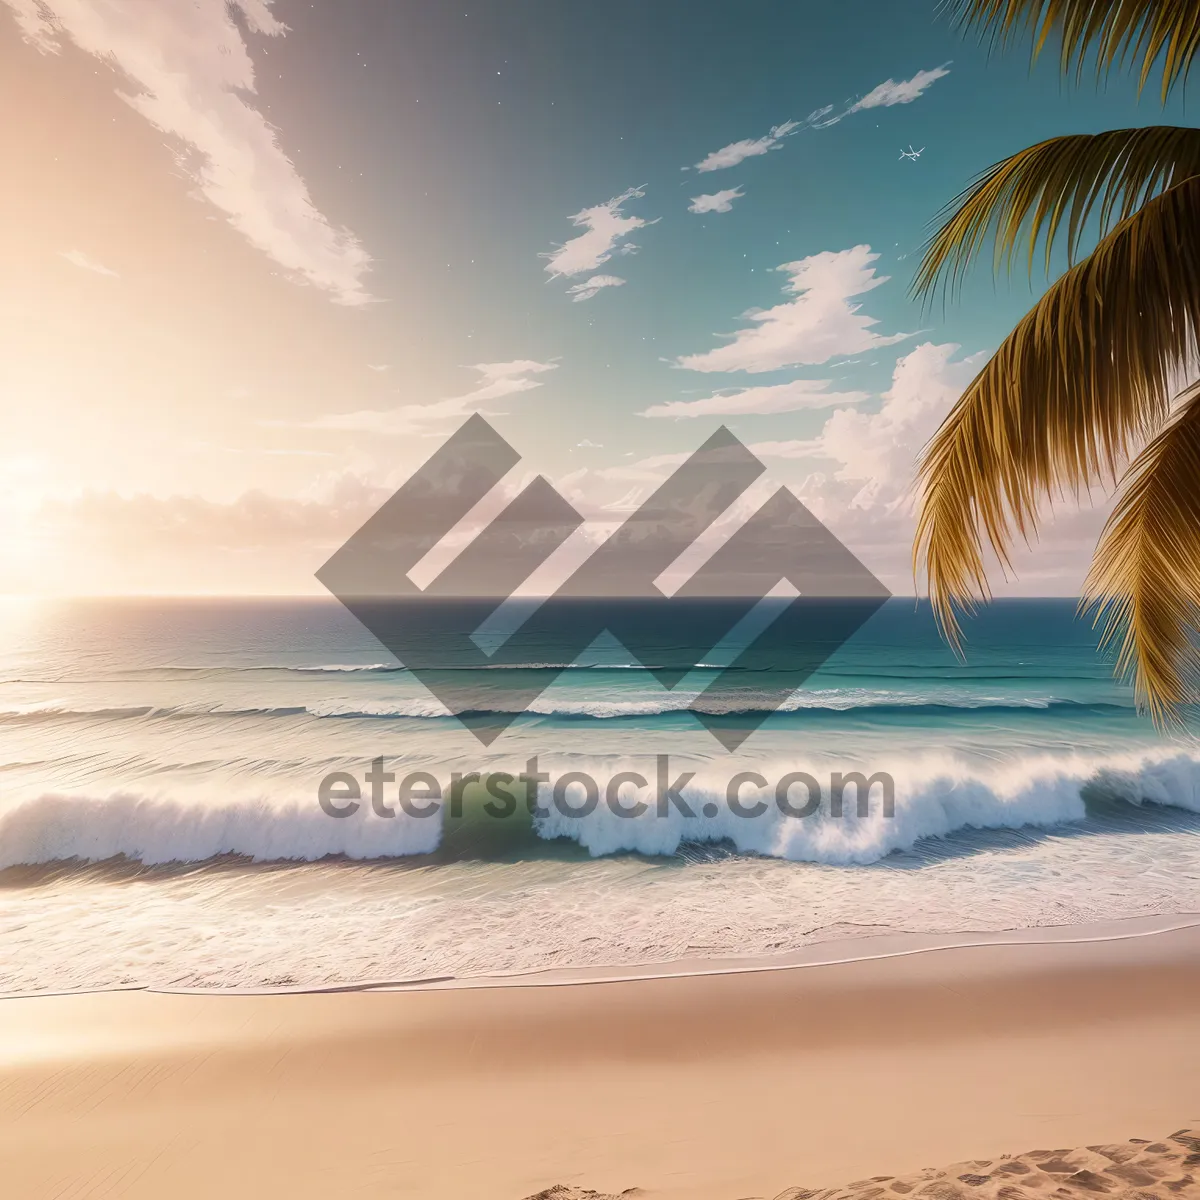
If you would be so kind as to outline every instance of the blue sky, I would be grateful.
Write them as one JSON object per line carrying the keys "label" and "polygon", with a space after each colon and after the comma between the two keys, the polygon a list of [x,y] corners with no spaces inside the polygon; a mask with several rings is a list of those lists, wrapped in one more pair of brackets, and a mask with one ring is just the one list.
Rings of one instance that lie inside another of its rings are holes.
{"label": "blue sky", "polygon": [[[1115,76],[1104,89],[1062,85],[1050,60],[1031,71],[1024,48],[993,58],[924,0],[744,0],[422,2],[246,0],[232,20],[219,0],[160,0],[154,21],[123,21],[137,0],[0,1],[0,71],[16,121],[0,140],[14,183],[0,242],[11,266],[2,374],[9,510],[22,524],[24,550],[0,575],[0,590],[68,589],[49,567],[70,543],[89,547],[89,575],[101,590],[308,590],[324,552],[476,408],[590,515],[611,514],[722,422],[762,451],[775,480],[789,483],[894,586],[904,587],[912,459],[973,370],[964,360],[993,348],[1038,292],[1021,279],[995,286],[985,263],[953,304],[923,309],[907,294],[920,247],[938,210],[989,163],[1052,134],[1187,119]],[[1089,516],[1061,523],[1059,547],[1022,572],[1022,589],[1073,591],[1099,522]],[[752,387],[740,406],[677,407]],[[625,221],[626,233],[608,242],[604,224]],[[744,314],[782,306],[769,321]]]}

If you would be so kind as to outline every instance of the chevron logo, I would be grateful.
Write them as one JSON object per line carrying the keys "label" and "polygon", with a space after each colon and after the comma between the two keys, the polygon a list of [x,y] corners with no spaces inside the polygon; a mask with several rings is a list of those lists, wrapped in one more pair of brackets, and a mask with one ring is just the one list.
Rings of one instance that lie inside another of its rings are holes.
{"label": "chevron logo", "polygon": [[[780,487],[728,537],[672,596],[655,583],[765,471],[764,465],[729,431],[722,427],[671,474],[551,595],[527,602],[512,596],[584,523],[582,516],[543,477],[535,478],[422,589],[409,574],[500,482],[521,457],[484,419],[475,414],[317,571],[317,578],[391,654],[485,745],[490,745],[551,685],[557,673],[530,664],[570,665],[605,632],[615,638],[666,690],[680,688],[698,669],[704,681],[686,707],[728,751],[736,749],[875,613],[891,593],[787,488]],[[512,627],[495,646],[481,636],[505,612]],[[722,650],[729,661],[710,668]]]}

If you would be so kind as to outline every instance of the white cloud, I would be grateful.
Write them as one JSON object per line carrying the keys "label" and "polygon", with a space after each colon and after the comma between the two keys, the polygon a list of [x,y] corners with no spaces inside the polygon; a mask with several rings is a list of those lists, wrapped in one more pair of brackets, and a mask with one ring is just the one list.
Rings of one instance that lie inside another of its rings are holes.
{"label": "white cloud", "polygon": [[835,105],[830,104],[822,107],[809,114],[805,121],[806,127],[818,129],[827,127],[840,121],[845,114],[830,115],[834,113]]}
{"label": "white cloud", "polygon": [[788,121],[772,128],[768,135],[755,139],[744,139],[730,144],[710,153],[694,166],[697,171],[703,173],[730,168],[738,165],[749,158],[764,155],[771,151],[779,148],[783,139],[796,131],[801,126],[795,121]]}
{"label": "white cloud", "polygon": [[575,302],[585,301],[594,297],[601,289],[624,286],[627,280],[614,275],[600,274],[592,276],[585,281],[568,288],[568,294],[571,294]]}
{"label": "white cloud", "polygon": [[[896,593],[912,592],[911,550],[915,527],[916,464],[922,450],[986,358],[986,353],[957,359],[957,345],[923,343],[896,361],[890,388],[882,394],[877,412],[843,409],[831,413],[818,437],[808,442],[758,443],[748,447],[761,457],[808,459],[829,464],[809,474],[793,489],[803,502]],[[994,563],[991,571],[997,594],[1075,595],[1112,500],[1099,489],[1082,499],[1096,506],[1075,511],[1069,505],[1046,514],[1033,547],[1014,546],[1015,579],[1007,583]]]}
{"label": "white cloud", "polygon": [[645,418],[685,418],[780,413],[856,404],[870,398],[866,392],[850,392],[832,393],[825,390],[831,381],[800,379],[781,384],[718,392],[712,396],[692,401],[671,401],[649,407],[639,414]]}
{"label": "white cloud", "polygon": [[[543,386],[541,381],[531,377],[557,368],[557,364],[525,360],[515,360],[508,362],[476,364],[470,368],[480,373],[480,381],[473,390],[465,394],[426,404],[416,404],[390,410],[363,410],[341,414],[329,414],[299,425],[306,428],[352,432],[365,432],[388,435],[435,432],[437,428],[456,423],[475,412],[499,415],[495,410],[484,407],[488,402]],[[290,422],[268,422],[272,424],[294,424]]]}
{"label": "white cloud", "polygon": [[765,441],[750,444],[747,448],[759,458],[792,459],[804,459],[812,457],[822,449],[820,439],[810,439],[802,440],[795,439],[791,440]]}
{"label": "white cloud", "polygon": [[853,112],[879,107],[884,107],[909,103],[921,96],[932,84],[950,73],[947,64],[933,69],[919,71],[911,79],[904,81],[887,80],[877,86],[854,104],[848,111]]}
{"label": "white cloud", "polygon": [[908,496],[915,473],[917,456],[980,365],[974,358],[951,362],[959,347],[953,344],[924,343],[896,361],[891,388],[882,394],[879,411],[872,413],[843,409],[832,413],[820,435],[820,453],[839,462],[835,479],[867,485],[854,499],[859,506],[867,496],[888,504]]}
{"label": "white cloud", "polygon": [[75,266],[103,276],[114,278],[120,278],[118,272],[113,270],[93,259],[78,249],[73,249],[69,251],[60,252],[60,256]]}
{"label": "white cloud", "polygon": [[390,369],[390,364],[367,364],[369,370],[379,373],[385,372]]}
{"label": "white cloud", "polygon": [[825,252],[775,268],[791,276],[783,291],[796,297],[766,310],[751,310],[743,316],[754,324],[729,336],[729,342],[705,353],[679,357],[676,366],[703,372],[765,372],[803,364],[815,364],[902,341],[911,334],[880,335],[871,329],[878,321],[860,312],[860,306],[850,300],[887,282],[888,276],[876,277],[872,264],[879,258],[865,244],[840,252]]}
{"label": "white cloud", "polygon": [[338,304],[361,305],[370,301],[361,284],[372,260],[351,232],[333,226],[315,206],[304,181],[278,143],[274,127],[247,100],[255,91],[254,63],[232,11],[238,10],[250,32],[278,38],[288,31],[270,12],[269,0],[131,0],[2,0],[13,12],[26,39],[44,51],[57,53],[65,36],[85,52],[114,64],[133,87],[119,96],[156,128],[178,140],[177,164],[194,180],[201,195],[223,212],[240,235],[290,273],[329,293]]}
{"label": "white cloud", "polygon": [[652,223],[641,217],[626,215],[622,210],[627,201],[644,197],[644,189],[631,188],[607,202],[582,210],[569,218],[573,225],[584,229],[583,233],[549,252],[544,252],[539,256],[548,260],[544,269],[552,277],[573,276],[595,270],[617,253],[627,253],[637,248],[624,241],[629,234]]}
{"label": "white cloud", "polygon": [[733,206],[733,200],[741,198],[744,194],[740,187],[722,190],[712,194],[705,194],[692,198],[689,208],[690,212],[699,214],[714,213],[725,213],[731,211]]}

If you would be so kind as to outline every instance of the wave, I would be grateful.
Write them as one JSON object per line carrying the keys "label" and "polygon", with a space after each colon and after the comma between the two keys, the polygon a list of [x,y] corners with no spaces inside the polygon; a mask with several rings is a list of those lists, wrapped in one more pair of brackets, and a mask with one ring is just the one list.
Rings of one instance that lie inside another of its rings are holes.
{"label": "wave", "polygon": [[[851,791],[840,816],[832,810],[827,788],[811,817],[788,815],[769,801],[778,779],[805,766],[794,761],[755,764],[767,782],[761,812],[739,815],[727,801],[726,779],[706,774],[701,766],[680,791],[689,811],[657,802],[649,784],[647,811],[624,817],[602,801],[583,816],[568,811],[584,797],[567,789],[557,804],[544,785],[538,794],[539,813],[531,816],[521,801],[502,817],[489,815],[487,795],[470,794],[456,816],[442,809],[429,816],[377,816],[367,802],[343,820],[322,812],[316,797],[213,799],[115,791],[106,795],[38,794],[8,804],[0,813],[0,869],[60,862],[93,863],[124,859],[143,864],[200,863],[233,855],[259,863],[317,861],[332,857],[373,861],[439,854],[476,859],[517,852],[523,857],[552,854],[554,841],[565,838],[593,857],[625,852],[672,857],[687,845],[725,843],[738,853],[837,866],[868,865],[925,840],[973,830],[1048,828],[1084,821],[1091,811],[1119,810],[1148,803],[1200,814],[1200,756],[1164,753],[1103,759],[1034,757],[986,770],[944,758],[919,758],[892,768],[895,810],[889,816],[876,790],[866,812],[859,812]],[[601,792],[621,767],[610,764],[591,772]],[[749,811],[761,794],[744,787],[741,802]],[[632,759],[623,767],[646,772],[646,764]],[[808,763],[813,777],[829,779],[827,772]],[[638,796],[626,790],[621,803],[630,807]],[[804,801],[800,786],[792,803]]]}
{"label": "wave", "polygon": [[[690,711],[697,697],[691,692],[644,699],[540,697],[524,708],[485,706],[463,709],[454,715],[432,695],[355,703],[333,701],[261,706],[166,706],[144,705],[78,707],[57,700],[0,708],[0,723],[37,723],[64,720],[97,720],[207,718],[257,718],[308,717],[319,719],[404,720],[442,720],[457,716],[471,718],[527,714],[554,719],[643,719]],[[1081,715],[1127,713],[1133,706],[1111,701],[1085,701],[1047,695],[989,696],[964,690],[960,692],[907,693],[864,689],[828,689],[797,692],[776,709],[750,701],[740,704],[731,702],[719,712],[727,716],[763,716],[773,713],[846,713],[861,709],[880,716],[902,713],[910,717],[943,716],[969,711],[975,718],[1021,710],[1057,710]]]}
{"label": "wave", "polygon": [[[886,699],[839,694],[799,693],[775,708],[752,704],[740,705],[732,704],[720,710],[722,717],[759,717],[777,713],[843,713],[868,709],[873,715],[904,714],[910,716],[943,716],[966,711],[977,717],[1021,710],[1070,710],[1079,714],[1129,712],[1130,706],[1108,703],[1092,703],[1049,697],[964,697],[960,699],[932,700],[917,696],[894,695]],[[456,716],[467,718],[528,714],[550,718],[610,720],[658,717],[692,711],[692,695],[662,699],[632,700],[589,699],[585,700],[536,700],[523,709],[477,708],[462,710]],[[445,719],[452,714],[433,698],[367,706],[312,705],[307,711],[314,717],[352,719]]]}
{"label": "wave", "polygon": [[[373,662],[360,664],[345,663],[305,664],[268,663],[235,665],[185,666],[178,665],[122,669],[112,674],[125,679],[168,679],[213,678],[261,673],[315,675],[370,674],[390,675],[412,673],[409,668],[397,662]],[[666,669],[664,665],[649,665],[638,662],[583,663],[548,661],[474,663],[465,665],[449,663],[437,666],[438,672],[461,672],[466,673],[492,671],[561,673],[618,671],[649,672]],[[13,676],[0,681],[7,684],[53,684],[67,682],[70,677],[38,678]],[[887,672],[871,672],[871,677],[911,678],[911,672],[894,670]],[[700,661],[692,669],[702,671],[721,671],[725,664]],[[864,673],[846,670],[825,672],[832,677],[859,678]],[[1029,679],[1028,675],[986,675],[985,679]],[[1053,677],[1092,680],[1095,676],[1065,676],[1059,671]],[[762,672],[771,668],[742,667],[743,673]],[[105,675],[103,682],[113,682],[113,675]]]}

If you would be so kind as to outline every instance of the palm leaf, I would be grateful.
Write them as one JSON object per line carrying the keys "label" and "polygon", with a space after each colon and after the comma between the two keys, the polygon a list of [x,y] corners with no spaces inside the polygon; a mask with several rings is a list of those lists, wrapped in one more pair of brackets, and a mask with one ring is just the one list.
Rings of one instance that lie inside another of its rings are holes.
{"label": "palm leaf", "polygon": [[1195,0],[949,0],[948,6],[958,23],[978,27],[1001,47],[1031,34],[1035,61],[1052,37],[1061,40],[1060,69],[1065,76],[1073,72],[1078,80],[1090,55],[1094,50],[1098,77],[1114,67],[1139,62],[1138,85],[1139,94],[1153,74],[1156,60],[1162,58],[1161,98],[1164,102],[1173,86],[1185,80],[1200,43],[1200,4]]}
{"label": "palm leaf", "polygon": [[1087,257],[1059,278],[1012,332],[966,390],[924,452],[919,467],[922,495],[914,553],[915,565],[924,564],[935,613],[953,645],[961,638],[955,608],[989,595],[984,554],[985,541],[1005,566],[1014,533],[1028,539],[1036,531],[1039,507],[1046,498],[1115,474],[1129,447],[1157,428],[1168,412],[1172,387],[1181,370],[1194,363],[1200,311],[1200,178],[1192,178],[1155,197],[1115,227]]}
{"label": "palm leaf", "polygon": [[1142,451],[1131,466],[1121,500],[1106,525],[1085,588],[1085,597],[1104,626],[1104,642],[1119,642],[1118,670],[1133,679],[1139,705],[1148,709],[1160,724],[1179,721],[1178,705],[1197,701],[1200,665],[1195,638],[1200,626],[1200,443],[1200,388],[1194,387],[1172,421]]}
{"label": "palm leaf", "polygon": [[1090,216],[1097,215],[1101,237],[1116,223],[1129,217],[1146,199],[1200,173],[1200,129],[1159,126],[1053,138],[1023,150],[991,167],[947,207],[950,214],[927,246],[914,286],[914,292],[929,294],[941,279],[955,285],[990,233],[995,239],[994,268],[1012,265],[1018,243],[1027,235],[1030,272],[1039,240],[1043,241],[1047,271],[1054,243],[1064,231],[1068,258],[1074,262]]}

